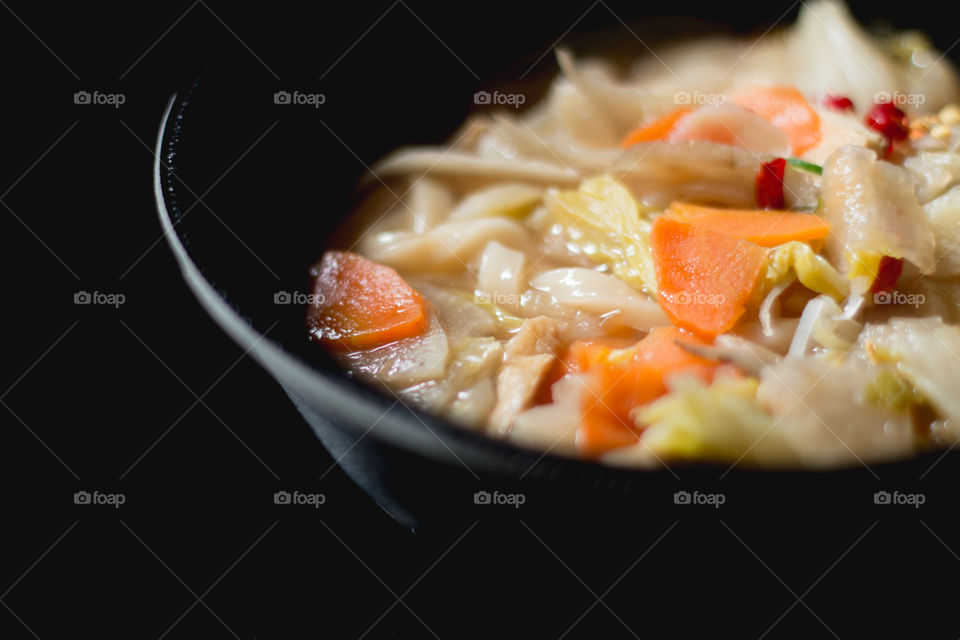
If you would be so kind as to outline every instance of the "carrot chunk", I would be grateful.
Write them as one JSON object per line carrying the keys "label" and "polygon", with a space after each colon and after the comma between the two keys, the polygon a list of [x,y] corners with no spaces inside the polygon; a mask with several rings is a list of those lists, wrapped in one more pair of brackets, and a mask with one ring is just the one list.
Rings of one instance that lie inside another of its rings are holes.
{"label": "carrot chunk", "polygon": [[667,216],[724,235],[751,241],[765,247],[773,247],[791,241],[811,242],[825,239],[830,231],[830,224],[818,215],[772,210],[721,209],[682,202],[673,202],[666,210]]}
{"label": "carrot chunk", "polygon": [[674,127],[680,119],[692,110],[688,107],[680,107],[660,117],[649,123],[640,126],[628,133],[621,143],[621,148],[627,148],[635,144],[660,140],[664,139]]}
{"label": "carrot chunk", "polygon": [[721,234],[704,227],[661,215],[653,224],[650,237],[658,286],[659,302],[674,324],[706,337],[713,337],[732,328],[745,311],[766,260],[766,249],[748,240]]}
{"label": "carrot chunk", "polygon": [[717,363],[694,356],[676,342],[704,345],[704,341],[675,327],[655,327],[645,338],[627,348],[617,348],[604,341],[581,341],[573,343],[570,348],[571,361],[576,364],[576,370],[587,375],[587,388],[583,404],[583,414],[576,438],[578,448],[585,456],[594,457],[612,449],[636,443],[640,432],[632,416],[635,409],[648,403],[667,392],[666,379],[669,375],[683,371],[708,382]]}
{"label": "carrot chunk", "polygon": [[313,339],[327,347],[340,350],[366,349],[420,334],[424,331],[427,321],[425,301],[419,293],[410,287],[394,269],[379,264],[357,254],[349,252],[329,251],[324,256],[316,272],[313,303],[308,318],[310,334]]}
{"label": "carrot chunk", "polygon": [[732,103],[752,111],[786,133],[790,137],[794,154],[801,154],[818,143],[821,137],[820,120],[819,116],[799,90],[793,87],[782,86],[758,87],[733,91],[727,97]]}

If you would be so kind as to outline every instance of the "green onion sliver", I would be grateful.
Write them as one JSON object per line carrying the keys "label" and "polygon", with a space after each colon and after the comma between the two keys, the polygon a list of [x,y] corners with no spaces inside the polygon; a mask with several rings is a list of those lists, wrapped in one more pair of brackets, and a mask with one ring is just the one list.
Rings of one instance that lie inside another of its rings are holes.
{"label": "green onion sliver", "polygon": [[818,175],[822,175],[822,166],[796,158],[788,158],[786,161],[789,165],[798,169],[814,173]]}

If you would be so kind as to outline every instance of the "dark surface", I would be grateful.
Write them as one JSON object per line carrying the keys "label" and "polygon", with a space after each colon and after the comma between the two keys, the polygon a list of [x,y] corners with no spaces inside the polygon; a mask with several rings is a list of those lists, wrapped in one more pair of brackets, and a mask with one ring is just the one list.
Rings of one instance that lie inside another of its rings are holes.
{"label": "dark surface", "polygon": [[[878,470],[879,482],[864,470],[835,490],[815,480],[807,501],[801,489],[782,494],[762,480],[733,482],[721,489],[729,500],[721,509],[672,507],[670,482],[612,514],[600,503],[593,514],[572,494],[569,511],[560,502],[544,512],[499,509],[427,535],[412,535],[394,523],[342,474],[278,386],[214,326],[183,285],[155,218],[150,178],[156,129],[169,93],[207,65],[250,77],[251,86],[327,93],[321,126],[305,108],[274,116],[271,95],[239,93],[236,100],[263,105],[263,128],[240,120],[218,182],[190,186],[214,212],[249,206],[250,216],[231,216],[230,229],[249,247],[265,239],[276,211],[304,210],[304,234],[290,241],[302,247],[342,202],[347,180],[384,149],[411,139],[402,119],[430,110],[438,137],[462,118],[478,83],[465,66],[484,79],[511,60],[538,54],[576,21],[578,29],[617,24],[604,4],[484,7],[409,5],[389,3],[338,7],[337,15],[289,6],[240,8],[228,3],[49,7],[16,2],[3,11],[1,45],[6,56],[3,223],[7,345],[3,360],[2,466],[7,514],[0,577],[0,637],[208,638],[371,637],[688,637],[698,631],[741,638],[780,637],[957,637],[953,581],[959,573],[955,463],[941,462],[917,484]],[[734,10],[727,4],[693,8],[747,29],[777,19],[790,5]],[[302,158],[286,183],[264,184],[246,172],[247,158]],[[929,499],[921,509],[873,507],[873,490],[922,491]],[[257,279],[297,265],[261,264],[238,242],[223,254]],[[75,491],[123,494],[121,508],[72,504]],[[275,491],[324,494],[321,508],[273,504]],[[121,108],[73,104],[78,90],[125,95]],[[72,304],[77,291],[125,294],[122,307]],[[955,41],[948,19],[923,25],[944,49]],[[338,138],[353,152],[328,158],[315,153]],[[381,85],[349,73],[366,65],[380,70]],[[627,21],[644,7],[609,3]],[[432,64],[430,74],[404,63],[419,56]],[[862,17],[885,13],[874,3],[856,8]],[[675,487],[707,491],[725,481]],[[299,198],[312,184],[316,202]]]}

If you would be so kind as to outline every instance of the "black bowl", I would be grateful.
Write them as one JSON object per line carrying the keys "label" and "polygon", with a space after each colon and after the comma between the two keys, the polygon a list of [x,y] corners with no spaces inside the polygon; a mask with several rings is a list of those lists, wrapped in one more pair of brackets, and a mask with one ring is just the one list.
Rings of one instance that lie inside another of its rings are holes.
{"label": "black bowl", "polygon": [[[350,211],[356,185],[368,165],[400,143],[441,143],[469,112],[474,91],[491,83],[478,81],[457,56],[416,48],[392,50],[389,61],[344,57],[324,80],[297,86],[252,80],[250,75],[225,69],[207,70],[172,97],[159,128],[154,179],[161,223],[188,285],[217,323],[279,381],[308,423],[350,476],[403,525],[416,528],[502,514],[531,516],[588,509],[596,513],[625,512],[670,513],[688,506],[675,503],[675,491],[725,494],[727,512],[784,509],[828,510],[873,509],[873,492],[887,488],[907,489],[925,478],[956,476],[957,456],[932,454],[896,463],[823,472],[761,472],[723,465],[688,465],[653,471],[622,470],[522,449],[463,430],[435,416],[403,406],[392,396],[347,377],[324,352],[305,338],[305,304],[296,298],[309,292],[308,266],[320,256],[333,231]],[[545,46],[518,62],[487,56],[484,67],[509,69],[500,79],[524,76],[531,103],[556,67]],[[474,500],[477,491],[523,494],[523,510],[493,509]],[[760,27],[779,18],[783,7],[766,7],[745,26]],[[641,30],[620,32],[637,56],[643,52],[634,36]],[[619,23],[611,13],[604,20],[616,31]],[[930,494],[940,483],[927,482],[923,489]]]}

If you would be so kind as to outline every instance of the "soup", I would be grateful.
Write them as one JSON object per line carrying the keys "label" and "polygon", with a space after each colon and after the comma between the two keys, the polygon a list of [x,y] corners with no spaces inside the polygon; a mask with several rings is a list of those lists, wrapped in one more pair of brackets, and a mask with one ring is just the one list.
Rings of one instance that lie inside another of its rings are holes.
{"label": "soup", "polygon": [[683,44],[637,61],[626,74],[599,60],[578,60],[568,49],[555,51],[560,72],[543,101],[520,111],[524,95],[479,92],[474,100],[493,109],[473,116],[444,148],[401,148],[374,166],[354,219],[359,226],[351,245],[329,248],[312,270],[316,286],[307,315],[310,338],[335,355],[350,374],[378,383],[403,402],[439,414],[466,428],[545,452],[640,468],[701,459],[756,466],[822,468],[903,458],[928,449],[952,447],[960,435],[960,86],[951,64],[917,32],[880,35],[862,32],[842,5],[821,1],[805,5],[795,25],[754,42],[718,38]]}

